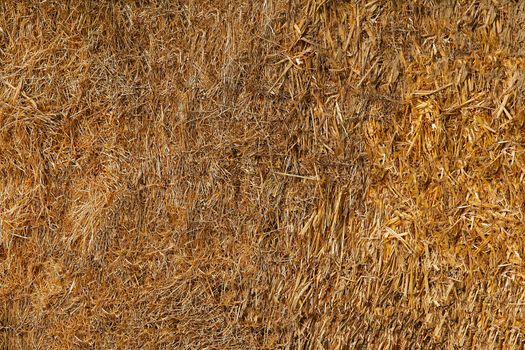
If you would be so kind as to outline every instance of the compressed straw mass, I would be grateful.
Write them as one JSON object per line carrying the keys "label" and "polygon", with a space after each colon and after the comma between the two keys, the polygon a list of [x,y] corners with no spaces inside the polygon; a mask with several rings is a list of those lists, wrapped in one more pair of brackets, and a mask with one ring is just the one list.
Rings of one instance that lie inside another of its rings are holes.
{"label": "compressed straw mass", "polygon": [[243,0],[115,1],[7,0],[0,2],[0,349],[521,349],[525,347],[525,71],[525,2],[508,0],[442,1]]}

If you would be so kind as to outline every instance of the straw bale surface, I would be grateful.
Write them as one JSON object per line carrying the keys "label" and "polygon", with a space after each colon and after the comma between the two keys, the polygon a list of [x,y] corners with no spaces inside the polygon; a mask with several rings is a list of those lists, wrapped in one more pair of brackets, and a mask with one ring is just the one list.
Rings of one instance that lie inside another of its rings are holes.
{"label": "straw bale surface", "polygon": [[508,0],[440,1],[243,0],[115,1],[4,0],[0,2],[0,349],[312,349],[397,348],[404,349],[523,348],[525,344],[525,106],[525,2]]}

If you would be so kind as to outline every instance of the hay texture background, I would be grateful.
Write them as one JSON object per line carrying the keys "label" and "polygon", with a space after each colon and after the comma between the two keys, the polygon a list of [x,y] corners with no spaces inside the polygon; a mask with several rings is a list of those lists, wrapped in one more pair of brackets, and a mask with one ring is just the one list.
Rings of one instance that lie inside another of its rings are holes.
{"label": "hay texture background", "polygon": [[525,344],[525,117],[524,104],[525,4],[521,1],[402,1],[272,0],[250,1],[51,1],[7,0],[0,2],[0,340],[2,349],[410,349],[523,348]]}

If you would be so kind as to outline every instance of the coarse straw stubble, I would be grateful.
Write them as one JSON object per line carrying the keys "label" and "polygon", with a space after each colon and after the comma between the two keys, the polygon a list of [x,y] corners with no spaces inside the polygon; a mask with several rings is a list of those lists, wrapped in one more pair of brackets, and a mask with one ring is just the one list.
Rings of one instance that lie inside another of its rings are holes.
{"label": "coarse straw stubble", "polygon": [[507,0],[445,1],[369,1],[311,0],[51,1],[7,0],[0,2],[0,349],[441,349],[520,349],[525,347],[525,186],[525,2]]}

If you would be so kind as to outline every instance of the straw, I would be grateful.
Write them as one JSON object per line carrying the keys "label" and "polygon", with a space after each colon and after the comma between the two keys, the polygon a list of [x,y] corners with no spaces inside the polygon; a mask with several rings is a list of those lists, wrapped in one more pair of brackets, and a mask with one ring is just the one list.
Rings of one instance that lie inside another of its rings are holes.
{"label": "straw", "polygon": [[0,5],[0,349],[371,349],[462,348],[517,349],[525,347],[525,224],[524,3],[517,1],[369,1],[28,1],[1,1]]}

